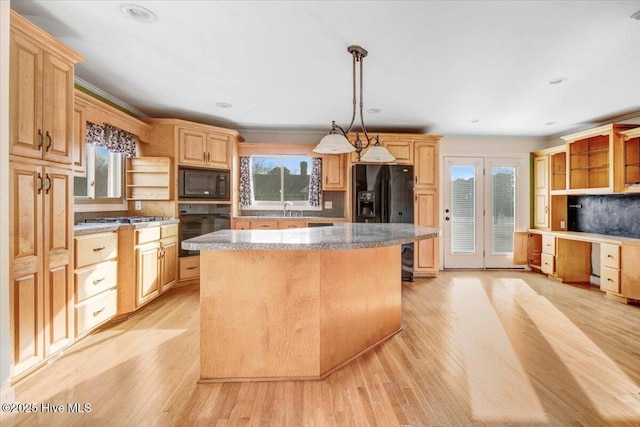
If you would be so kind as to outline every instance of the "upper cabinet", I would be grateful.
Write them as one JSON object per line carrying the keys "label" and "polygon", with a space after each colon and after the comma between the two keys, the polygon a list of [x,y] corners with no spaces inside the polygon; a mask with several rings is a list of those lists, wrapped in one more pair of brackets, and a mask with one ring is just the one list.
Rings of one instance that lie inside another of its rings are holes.
{"label": "upper cabinet", "polygon": [[13,11],[11,11],[10,66],[10,154],[68,164],[72,163],[73,149],[73,92],[74,64],[84,59]]}
{"label": "upper cabinet", "polygon": [[178,129],[178,164],[199,166],[215,168],[230,169],[231,161],[231,139],[226,132],[221,133],[213,131],[209,131],[183,126]]}
{"label": "upper cabinet", "polygon": [[622,170],[623,166],[619,153],[622,146],[622,136],[620,132],[638,125],[629,125],[609,124],[563,137],[567,144],[568,193],[600,194],[621,191],[620,184],[623,179],[619,177],[624,174]]}
{"label": "upper cabinet", "polygon": [[616,170],[614,183],[616,192],[631,192],[635,193],[640,192],[640,126],[632,129],[620,132],[621,138],[617,140],[618,147],[616,149],[616,158],[615,162],[621,166]]}
{"label": "upper cabinet", "polygon": [[324,154],[322,160],[322,189],[326,191],[346,191],[346,154]]}
{"label": "upper cabinet", "polygon": [[[371,139],[377,135],[382,146],[388,149],[391,154],[396,158],[392,163],[412,165],[414,162],[414,149],[415,135],[409,134],[400,134],[374,133],[370,132],[369,135]],[[360,163],[355,152],[351,153],[351,163],[353,164]],[[356,134],[353,132],[348,135],[351,142],[355,141]],[[362,133],[359,134],[361,140],[366,144],[366,139]],[[361,152],[361,156],[364,155],[369,147]]]}

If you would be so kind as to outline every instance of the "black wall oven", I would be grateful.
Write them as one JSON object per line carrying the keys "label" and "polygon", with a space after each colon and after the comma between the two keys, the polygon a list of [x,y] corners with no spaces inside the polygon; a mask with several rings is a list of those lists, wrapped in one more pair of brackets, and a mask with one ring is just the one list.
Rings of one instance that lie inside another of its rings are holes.
{"label": "black wall oven", "polygon": [[230,210],[231,206],[228,204],[203,204],[179,203],[179,234],[180,246],[179,253],[180,257],[198,255],[200,251],[192,250],[185,250],[180,247],[183,240],[220,230],[230,228]]}
{"label": "black wall oven", "polygon": [[223,201],[230,201],[230,175],[228,170],[206,169],[184,167],[180,167],[178,172],[178,197],[181,199],[197,199]]}

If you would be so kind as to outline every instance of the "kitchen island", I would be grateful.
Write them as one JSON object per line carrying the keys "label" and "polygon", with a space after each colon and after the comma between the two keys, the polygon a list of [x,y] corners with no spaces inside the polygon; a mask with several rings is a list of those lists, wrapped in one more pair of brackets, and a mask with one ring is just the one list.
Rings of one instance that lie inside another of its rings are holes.
{"label": "kitchen island", "polygon": [[200,250],[200,347],[201,381],[276,380],[321,379],[401,330],[401,244],[437,237],[440,230],[408,224],[349,224],[325,227],[278,230],[223,230],[183,241],[182,248],[189,250]]}

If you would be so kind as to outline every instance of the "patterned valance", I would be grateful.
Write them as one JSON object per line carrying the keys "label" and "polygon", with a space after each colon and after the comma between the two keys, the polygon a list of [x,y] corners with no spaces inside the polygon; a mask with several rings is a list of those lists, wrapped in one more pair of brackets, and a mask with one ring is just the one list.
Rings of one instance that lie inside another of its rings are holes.
{"label": "patterned valance", "polygon": [[90,122],[87,122],[87,135],[86,133],[87,144],[90,144],[106,148],[110,151],[115,152],[122,153],[127,157],[135,157],[136,151],[135,135],[131,133],[106,123],[101,125]]}
{"label": "patterned valance", "polygon": [[240,204],[243,206],[251,206],[253,197],[252,193],[251,176],[250,169],[251,171],[250,157],[240,157],[240,183],[239,187],[240,199]]}
{"label": "patterned valance", "polygon": [[313,157],[312,160],[310,176],[309,189],[309,200],[308,202],[310,206],[319,207],[321,204],[322,190],[321,186],[322,166],[322,158]]}

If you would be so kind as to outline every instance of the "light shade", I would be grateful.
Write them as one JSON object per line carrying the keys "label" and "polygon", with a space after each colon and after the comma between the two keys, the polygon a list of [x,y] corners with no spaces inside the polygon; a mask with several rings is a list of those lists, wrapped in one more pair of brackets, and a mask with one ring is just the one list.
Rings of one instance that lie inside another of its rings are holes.
{"label": "light shade", "polygon": [[395,157],[384,147],[378,144],[376,144],[368,149],[365,153],[361,158],[361,161],[366,162],[391,162],[395,160]]}
{"label": "light shade", "polygon": [[338,134],[328,134],[322,138],[318,145],[313,149],[313,152],[324,154],[339,154],[352,152],[356,150],[354,146],[349,142],[345,136]]}

